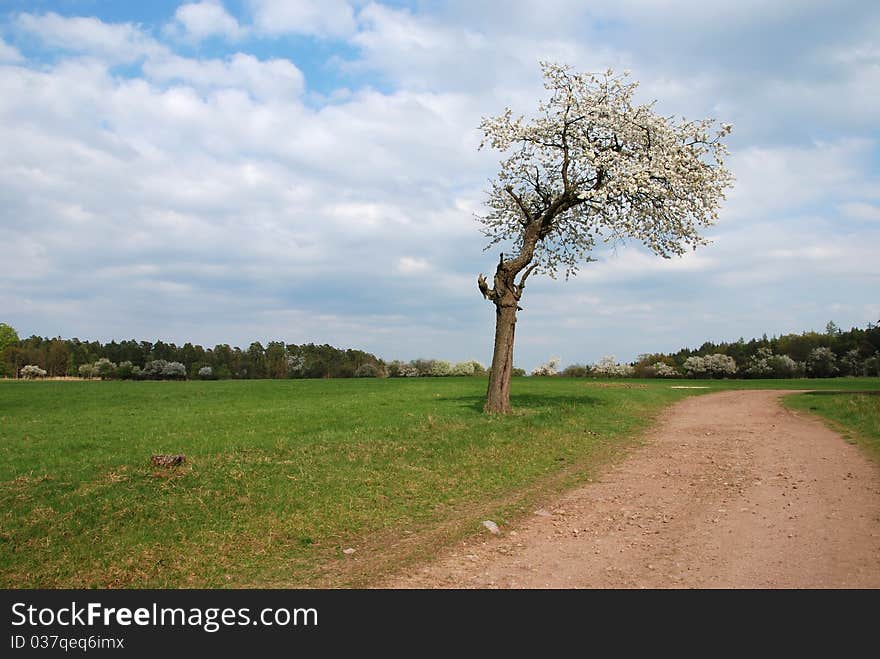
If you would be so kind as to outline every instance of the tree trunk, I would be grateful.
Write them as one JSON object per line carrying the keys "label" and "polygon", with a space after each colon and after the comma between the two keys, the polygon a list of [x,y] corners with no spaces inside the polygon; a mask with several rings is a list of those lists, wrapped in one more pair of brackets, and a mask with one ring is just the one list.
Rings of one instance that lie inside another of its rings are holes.
{"label": "tree trunk", "polygon": [[485,412],[507,414],[511,412],[510,399],[510,383],[513,365],[513,350],[517,307],[496,305],[496,325],[493,358],[491,367],[486,401],[484,407]]}
{"label": "tree trunk", "polygon": [[[521,253],[506,261],[502,252],[494,277],[494,287],[490,288],[482,274],[478,277],[477,284],[482,295],[496,306],[496,328],[492,364],[489,375],[489,382],[484,412],[507,414],[511,412],[510,399],[510,383],[513,367],[513,352],[516,316],[526,280],[538,264],[531,264],[541,225],[537,221],[532,223],[526,228]],[[517,284],[516,278],[518,274],[521,278]]]}

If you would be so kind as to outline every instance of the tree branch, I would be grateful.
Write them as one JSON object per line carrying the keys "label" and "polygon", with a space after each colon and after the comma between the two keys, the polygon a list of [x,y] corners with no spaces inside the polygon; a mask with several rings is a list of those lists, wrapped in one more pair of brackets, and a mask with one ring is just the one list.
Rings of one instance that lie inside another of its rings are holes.
{"label": "tree branch", "polygon": [[561,173],[563,184],[563,193],[569,193],[571,189],[568,173],[570,162],[570,155],[567,136],[568,128],[568,116],[571,109],[570,103],[568,103],[565,108],[563,124],[561,135],[563,158]]}
{"label": "tree branch", "polygon": [[561,173],[563,184],[563,189],[564,193],[568,193],[571,191],[571,187],[568,174],[570,163],[570,156],[565,131],[563,131],[563,142],[564,146],[563,151],[563,160],[561,169]]}
{"label": "tree branch", "polygon": [[518,300],[521,296],[525,285],[526,280],[531,273],[538,267],[539,263],[532,263],[523,273],[521,277],[519,282],[516,287],[516,294]]}
{"label": "tree branch", "polygon": [[494,289],[489,288],[486,278],[485,278],[482,273],[478,277],[478,287],[484,298],[490,300],[494,301],[496,297]]}
{"label": "tree branch", "polygon": [[523,137],[522,140],[529,143],[544,147],[551,148],[562,149],[564,145],[553,142],[548,142],[540,140],[536,138],[528,137]]}
{"label": "tree branch", "polygon": [[530,223],[533,220],[532,215],[525,205],[521,197],[514,192],[511,186],[505,187],[505,191],[511,196],[527,219]]}

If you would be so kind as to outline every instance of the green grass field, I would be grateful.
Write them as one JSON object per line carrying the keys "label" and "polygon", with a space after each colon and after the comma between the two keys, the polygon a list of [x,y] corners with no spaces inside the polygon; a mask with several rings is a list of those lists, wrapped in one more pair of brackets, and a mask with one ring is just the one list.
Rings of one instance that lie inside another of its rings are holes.
{"label": "green grass field", "polygon": [[[554,378],[514,379],[512,401],[517,413],[508,417],[489,417],[480,412],[486,381],[478,378],[441,379],[172,382],[0,382],[0,584],[4,587],[274,587],[367,585],[384,571],[435,553],[438,546],[477,530],[483,518],[504,524],[560,490],[588,479],[597,467],[637,441],[638,435],[663,407],[686,396],[731,387],[880,390],[878,378],[823,381],[600,381]],[[158,453],[186,453],[186,466],[168,470],[149,466],[149,456]],[[675,384],[709,389],[672,389]]]}
{"label": "green grass field", "polygon": [[859,445],[876,460],[880,460],[880,391],[866,391],[861,393],[818,391],[786,397],[783,402],[791,408],[820,415],[831,428],[841,433],[846,440]]}

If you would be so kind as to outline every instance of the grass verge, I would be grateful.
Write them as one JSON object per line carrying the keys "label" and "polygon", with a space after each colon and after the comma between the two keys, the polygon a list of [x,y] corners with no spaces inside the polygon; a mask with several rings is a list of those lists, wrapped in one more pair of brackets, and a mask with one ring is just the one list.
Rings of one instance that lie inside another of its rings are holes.
{"label": "grass verge", "polygon": [[834,430],[838,432],[849,442],[860,446],[875,461],[880,462],[880,391],[846,392],[815,391],[784,397],[783,402],[789,408],[819,415]]}

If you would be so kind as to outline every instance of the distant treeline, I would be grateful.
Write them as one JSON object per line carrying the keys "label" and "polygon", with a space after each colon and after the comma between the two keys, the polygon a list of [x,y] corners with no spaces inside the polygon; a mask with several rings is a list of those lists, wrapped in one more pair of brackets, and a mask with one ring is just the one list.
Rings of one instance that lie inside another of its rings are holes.
{"label": "distant treeline", "polygon": [[208,379],[310,378],[342,378],[370,374],[376,375],[385,369],[384,362],[373,354],[353,349],[341,349],[328,345],[303,344],[299,345],[274,341],[265,346],[254,341],[246,350],[223,343],[208,349],[188,342],[181,346],[172,343],[128,340],[105,343],[77,339],[47,338],[32,336],[7,345],[0,354],[0,375],[15,377],[25,365],[38,366],[48,377],[74,376],[130,379],[178,379],[183,377]]}
{"label": "distant treeline", "polygon": [[404,362],[396,360],[387,363],[373,354],[358,349],[341,349],[325,344],[289,344],[276,340],[265,345],[254,341],[246,350],[223,343],[208,349],[188,342],[181,346],[172,343],[128,340],[108,343],[36,336],[20,339],[12,326],[0,322],[0,377],[78,377],[108,379],[250,379],[457,376],[485,376],[484,366],[473,360],[453,364],[442,360],[420,359]]}
{"label": "distant treeline", "polygon": [[[355,349],[342,349],[327,345],[253,342],[246,350],[223,343],[208,349],[188,342],[179,347],[173,343],[128,340],[110,343],[32,336],[21,340],[11,326],[0,322],[0,377],[48,377],[71,376],[108,379],[223,379],[476,376],[486,375],[485,366],[473,360],[455,363],[432,359],[386,362],[370,353]],[[533,375],[587,377],[789,377],[880,376],[880,324],[869,323],[865,329],[842,330],[830,322],[824,332],[808,332],[732,342],[706,342],[696,349],[684,348],[674,353],[646,353],[630,364],[619,364],[611,355],[594,364],[573,364],[560,371],[555,359],[533,371]],[[515,369],[514,375],[525,375],[523,369]]]}
{"label": "distant treeline", "polygon": [[683,348],[674,353],[655,353],[639,355],[637,360],[629,364],[617,364],[613,357],[605,357],[596,364],[572,364],[559,372],[545,365],[535,370],[536,375],[588,376],[601,377],[727,377],[760,378],[860,376],[880,376],[880,324],[869,323],[865,329],[855,328],[845,331],[830,322],[823,333],[814,331],[748,340],[741,338],[737,341],[716,343],[708,341],[696,349]]}

